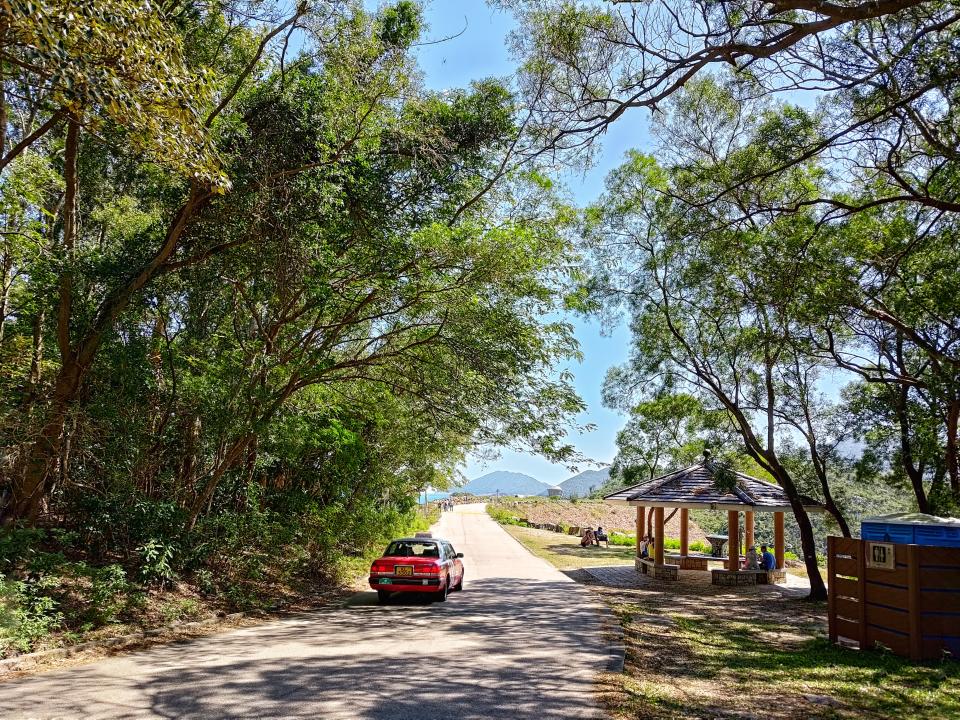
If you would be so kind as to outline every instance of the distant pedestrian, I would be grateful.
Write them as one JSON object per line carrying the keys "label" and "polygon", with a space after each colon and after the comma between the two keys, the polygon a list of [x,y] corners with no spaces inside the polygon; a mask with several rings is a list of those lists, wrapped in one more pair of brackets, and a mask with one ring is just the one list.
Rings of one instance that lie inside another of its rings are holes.
{"label": "distant pedestrian", "polygon": [[581,541],[581,547],[586,547],[594,545],[596,541],[594,532],[592,527],[588,527],[584,532]]}
{"label": "distant pedestrian", "polygon": [[777,562],[775,556],[769,552],[767,545],[761,545],[761,565],[764,570],[773,570],[777,569]]}
{"label": "distant pedestrian", "polygon": [[608,546],[608,536],[603,530],[602,526],[598,526],[598,527],[595,533],[595,542],[598,547],[602,541],[604,543]]}

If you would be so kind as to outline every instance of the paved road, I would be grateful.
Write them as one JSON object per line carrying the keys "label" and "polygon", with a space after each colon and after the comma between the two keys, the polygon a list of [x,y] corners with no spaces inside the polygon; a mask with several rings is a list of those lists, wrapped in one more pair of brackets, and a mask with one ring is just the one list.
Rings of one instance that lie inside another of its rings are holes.
{"label": "paved road", "polygon": [[164,646],[69,669],[0,684],[0,718],[282,718],[408,720],[506,718],[510,720],[602,717],[592,698],[593,676],[606,665],[602,617],[587,591],[545,562],[531,555],[483,512],[481,505],[466,505],[444,515],[436,532],[465,554],[466,590],[451,596],[445,604],[409,599],[378,607],[374,593],[361,593],[346,605],[180,644]]}

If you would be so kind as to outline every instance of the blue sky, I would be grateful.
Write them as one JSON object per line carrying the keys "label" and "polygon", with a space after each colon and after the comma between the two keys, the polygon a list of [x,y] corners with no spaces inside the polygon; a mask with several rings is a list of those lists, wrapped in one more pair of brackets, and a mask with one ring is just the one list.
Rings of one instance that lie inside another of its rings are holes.
{"label": "blue sky", "polygon": [[[510,14],[489,8],[483,0],[435,0],[425,6],[425,16],[430,28],[425,39],[431,41],[463,33],[445,42],[421,45],[417,51],[427,86],[436,89],[462,87],[479,78],[510,76],[515,66],[506,44],[507,35],[515,26]],[[577,389],[588,405],[588,411],[577,421],[596,425],[593,432],[571,438],[579,451],[593,460],[611,462],[615,454],[615,437],[624,419],[601,405],[600,391],[605,372],[610,366],[624,361],[628,354],[629,332],[621,327],[608,336],[601,335],[599,323],[572,318],[584,356],[583,363],[571,366]],[[607,172],[621,162],[625,151],[632,147],[651,149],[643,117],[638,115],[620,120],[606,137],[596,163],[587,173],[562,178],[578,203],[585,204],[600,196]],[[462,471],[469,479],[499,469],[523,472],[550,483],[557,483],[572,474],[569,469],[529,454],[502,451],[501,457],[493,461],[470,460]],[[581,465],[580,470],[594,467]]]}

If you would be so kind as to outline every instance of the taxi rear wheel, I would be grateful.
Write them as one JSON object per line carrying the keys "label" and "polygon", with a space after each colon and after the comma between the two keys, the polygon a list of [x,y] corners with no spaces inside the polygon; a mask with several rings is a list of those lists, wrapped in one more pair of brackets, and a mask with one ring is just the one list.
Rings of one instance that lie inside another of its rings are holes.
{"label": "taxi rear wheel", "polygon": [[378,603],[382,604],[386,604],[390,596],[390,592],[386,590],[377,590]]}
{"label": "taxi rear wheel", "polygon": [[435,595],[435,599],[440,602],[445,602],[450,591],[449,581],[444,584],[444,585],[442,590]]}

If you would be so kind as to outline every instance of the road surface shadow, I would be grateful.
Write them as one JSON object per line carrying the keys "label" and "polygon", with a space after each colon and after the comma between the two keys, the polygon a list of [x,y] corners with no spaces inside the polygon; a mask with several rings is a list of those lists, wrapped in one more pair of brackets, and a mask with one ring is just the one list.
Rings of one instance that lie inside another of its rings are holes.
{"label": "road surface shadow", "polygon": [[[507,717],[511,720],[600,717],[591,700],[594,672],[605,669],[606,651],[601,618],[594,608],[578,603],[587,597],[573,583],[522,580],[482,579],[468,582],[465,591],[452,594],[444,604],[417,597],[399,597],[387,605],[377,605],[373,592],[337,610],[305,614],[266,626],[250,628],[181,645],[159,648],[125,658],[126,664],[98,664],[4,685],[4,704],[17,717],[217,717],[352,718],[375,720],[473,719]],[[288,655],[277,657],[277,647]]]}

